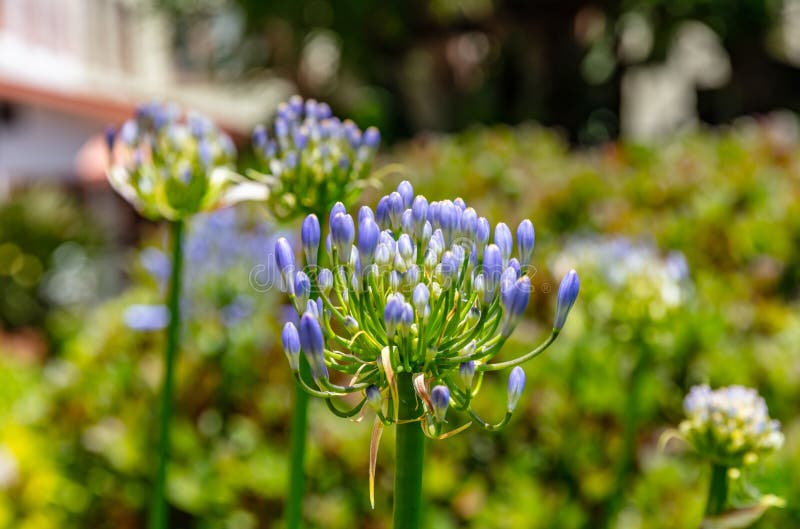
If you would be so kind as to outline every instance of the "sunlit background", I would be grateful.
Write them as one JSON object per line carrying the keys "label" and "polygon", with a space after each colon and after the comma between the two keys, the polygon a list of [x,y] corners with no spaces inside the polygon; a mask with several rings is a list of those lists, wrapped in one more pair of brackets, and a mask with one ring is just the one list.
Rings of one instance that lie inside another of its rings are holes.
{"label": "sunlit background", "polygon": [[[143,221],[106,183],[104,129],[121,123],[144,100],[172,101],[212,117],[233,136],[246,163],[252,126],[269,121],[278,103],[295,93],[329,102],[336,114],[383,131],[381,163],[399,162],[404,168],[386,177],[386,190],[405,177],[432,200],[461,195],[492,221],[532,219],[537,231],[533,300],[511,350],[520,351],[545,336],[554,305],[553,284],[566,268],[578,268],[584,287],[563,339],[527,369],[529,383],[518,415],[501,435],[473,430],[430,447],[425,488],[429,528],[580,528],[685,528],[698,525],[705,492],[705,469],[677,447],[659,450],[659,436],[682,419],[681,400],[692,383],[745,384],[758,388],[783,426],[788,442],[752,479],[787,500],[787,507],[768,511],[756,528],[800,527],[800,350],[800,0],[457,1],[65,0],[0,0],[0,528],[142,528],[145,522],[164,316],[163,300],[168,263],[164,227]],[[257,292],[247,282],[252,267],[266,262],[276,234],[296,232],[298,226],[275,226],[258,204],[201,216],[188,229],[186,311],[170,501],[174,527],[248,529],[282,526],[292,380],[275,335],[286,303],[277,292]],[[367,482],[369,425],[342,421],[315,404],[312,417],[305,521],[312,528],[389,528],[393,445],[384,441],[378,464],[377,509],[370,509]],[[634,371],[641,395],[632,464],[618,492],[617,464],[625,448],[621,427]],[[483,394],[487,415],[506,397],[500,381]]]}

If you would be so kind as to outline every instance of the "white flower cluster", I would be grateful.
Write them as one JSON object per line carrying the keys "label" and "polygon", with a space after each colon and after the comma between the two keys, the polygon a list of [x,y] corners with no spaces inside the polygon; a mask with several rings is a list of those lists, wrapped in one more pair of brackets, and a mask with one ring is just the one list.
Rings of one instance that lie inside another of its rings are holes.
{"label": "white flower cluster", "polygon": [[700,385],[692,388],[684,401],[684,409],[688,418],[680,424],[680,432],[699,454],[707,456],[718,463],[736,467],[757,461],[758,457],[782,447],[784,440],[779,421],[770,419],[766,403],[756,390],[736,385],[713,390],[708,385]]}

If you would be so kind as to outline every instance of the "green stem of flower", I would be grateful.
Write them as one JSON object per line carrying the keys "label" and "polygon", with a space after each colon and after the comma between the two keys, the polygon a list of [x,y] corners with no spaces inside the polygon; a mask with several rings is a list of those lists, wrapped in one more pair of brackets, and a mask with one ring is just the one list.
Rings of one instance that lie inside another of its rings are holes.
{"label": "green stem of flower", "polygon": [[[302,502],[304,490],[304,465],[307,427],[308,419],[308,407],[309,395],[299,384],[295,384],[295,391],[294,408],[291,423],[291,429],[289,479],[289,487],[287,503],[286,525],[288,529],[300,529],[302,520]],[[301,377],[308,380],[311,376],[310,368],[305,358],[301,355],[300,364]]]}
{"label": "green stem of flower", "polygon": [[160,428],[157,455],[157,466],[155,486],[150,515],[150,528],[155,529],[166,529],[168,516],[166,496],[167,488],[167,469],[169,461],[170,443],[170,429],[173,413],[175,366],[179,345],[180,323],[180,295],[183,260],[182,240],[183,236],[183,221],[173,221],[171,225],[172,235],[172,265],[169,291],[167,300],[170,316],[167,332],[164,359],[164,378],[161,392],[160,413]]}
{"label": "green stem of flower", "polygon": [[421,525],[422,497],[422,479],[425,437],[418,421],[414,421],[421,413],[421,408],[414,390],[411,373],[404,372],[397,374],[399,417],[401,421],[413,421],[397,423],[394,498],[393,529],[419,529]]}
{"label": "green stem of flower", "polygon": [[727,501],[728,489],[728,466],[712,463],[712,470],[708,496],[705,514],[708,516],[713,516],[721,514],[725,509]]}

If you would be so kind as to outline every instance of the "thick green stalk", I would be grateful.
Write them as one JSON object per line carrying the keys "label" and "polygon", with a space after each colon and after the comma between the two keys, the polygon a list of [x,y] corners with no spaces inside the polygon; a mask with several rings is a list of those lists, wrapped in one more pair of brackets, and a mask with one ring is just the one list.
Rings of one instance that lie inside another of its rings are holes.
{"label": "thick green stalk", "polygon": [[[421,525],[422,495],[422,478],[425,438],[418,421],[402,423],[396,425],[396,451],[394,497],[394,529],[420,529]],[[411,373],[404,372],[397,375],[399,416],[400,421],[416,419],[421,411],[416,394],[413,387]]]}
{"label": "thick green stalk", "polygon": [[[302,502],[304,490],[304,465],[308,412],[309,395],[299,384],[295,384],[295,397],[293,413],[291,421],[291,434],[289,478],[289,485],[286,520],[287,529],[300,529],[302,520]],[[301,356],[300,361],[301,376],[307,380],[311,377],[310,368],[304,356]]]}
{"label": "thick green stalk", "polygon": [[724,512],[727,501],[728,487],[728,468],[723,465],[712,463],[712,470],[708,496],[705,514],[708,516],[713,516],[718,515]]}
{"label": "thick green stalk", "polygon": [[167,300],[170,317],[167,329],[166,342],[164,358],[164,378],[161,392],[160,413],[160,428],[157,455],[157,468],[155,485],[150,516],[150,528],[155,529],[167,529],[167,503],[166,499],[167,481],[167,469],[169,461],[170,443],[170,429],[173,412],[174,386],[174,377],[175,364],[179,346],[180,322],[180,301],[181,279],[183,260],[182,242],[183,236],[183,221],[175,221],[171,223],[172,239],[172,267],[170,279],[170,286]]}

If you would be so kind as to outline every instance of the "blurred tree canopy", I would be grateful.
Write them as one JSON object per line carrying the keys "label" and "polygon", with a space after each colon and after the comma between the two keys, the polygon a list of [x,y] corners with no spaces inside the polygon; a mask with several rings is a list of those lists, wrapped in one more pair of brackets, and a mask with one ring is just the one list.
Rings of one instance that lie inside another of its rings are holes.
{"label": "blurred tree canopy", "polygon": [[179,64],[186,71],[233,81],[270,71],[294,81],[304,95],[328,99],[337,113],[380,127],[390,140],[426,129],[453,131],[474,123],[504,122],[515,123],[530,119],[566,129],[572,142],[595,143],[619,136],[620,88],[622,76],[630,66],[663,62],[678,28],[686,21],[702,22],[718,36],[731,62],[731,76],[723,86],[702,91],[697,102],[700,119],[713,124],[728,121],[735,116],[783,107],[800,111],[800,93],[793,89],[800,81],[800,60],[787,54],[781,36],[794,27],[785,25],[790,2],[781,0],[633,0],[586,2],[574,0],[457,0],[371,2],[363,0],[261,1],[257,0],[155,0],[173,21]]}

